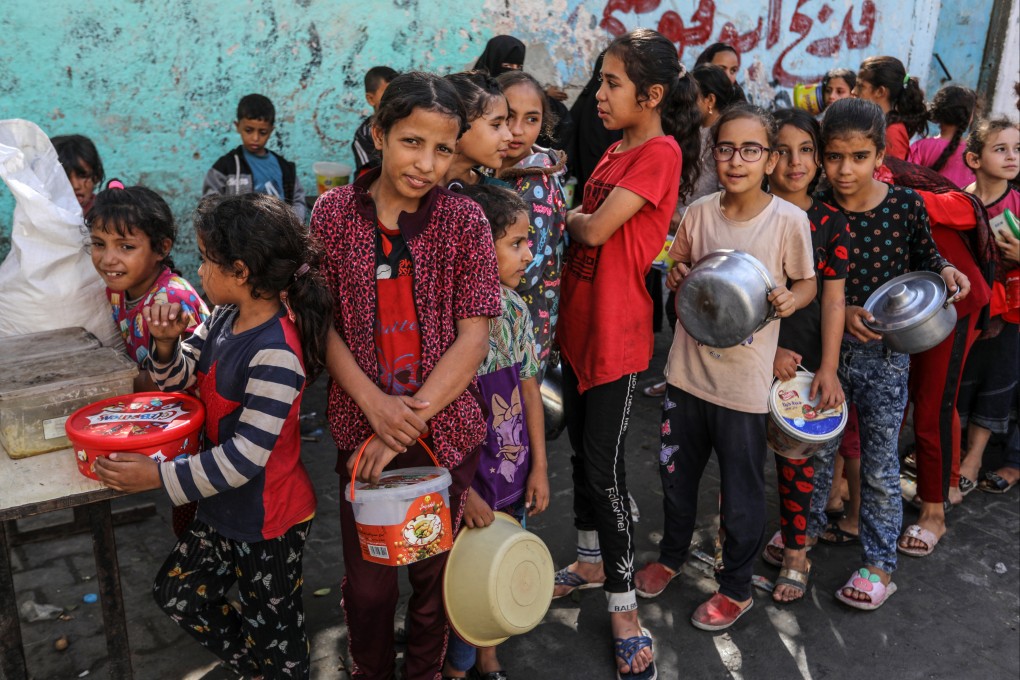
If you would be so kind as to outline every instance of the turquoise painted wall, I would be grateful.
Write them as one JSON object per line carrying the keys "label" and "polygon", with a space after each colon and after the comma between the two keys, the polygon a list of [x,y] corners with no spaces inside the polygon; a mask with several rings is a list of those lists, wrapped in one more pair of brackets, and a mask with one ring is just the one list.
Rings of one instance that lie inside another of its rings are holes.
{"label": "turquoise painted wall", "polygon": [[947,83],[977,89],[981,64],[993,6],[993,0],[942,0],[938,29],[935,37],[934,52],[939,55],[952,78],[948,79],[945,72],[935,59],[932,60],[926,95],[932,97],[939,88]]}

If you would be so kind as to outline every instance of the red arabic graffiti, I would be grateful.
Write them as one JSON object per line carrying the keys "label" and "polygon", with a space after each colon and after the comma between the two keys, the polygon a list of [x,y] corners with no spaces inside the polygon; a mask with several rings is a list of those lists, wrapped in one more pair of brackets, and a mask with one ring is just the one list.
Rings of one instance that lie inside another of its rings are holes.
{"label": "red arabic graffiti", "polygon": [[[816,57],[832,57],[844,49],[863,49],[871,44],[876,18],[876,7],[873,0],[861,0],[859,26],[855,26],[853,5],[848,9],[836,35],[819,38],[806,42],[814,26],[815,19],[824,24],[831,19],[835,11],[829,4],[823,2],[817,14],[813,17],[801,10],[812,0],[797,0],[797,4],[786,30],[788,43],[773,66],[772,73],[775,80],[787,87],[820,79],[823,73],[791,73],[784,65],[787,58],[796,49]],[[725,22],[713,41],[716,7],[714,0],[700,0],[697,7],[687,22],[674,10],[664,11],[659,18],[657,30],[678,45],[678,55],[682,58],[686,48],[703,46],[716,41],[728,43],[740,53],[745,53],[759,46],[764,35],[766,50],[775,46],[783,39],[782,0],[768,0],[767,16],[758,18],[754,30],[742,32],[730,21]],[[608,0],[603,11],[601,26],[615,36],[621,35],[628,30],[617,14],[647,14],[659,8],[662,0]]]}

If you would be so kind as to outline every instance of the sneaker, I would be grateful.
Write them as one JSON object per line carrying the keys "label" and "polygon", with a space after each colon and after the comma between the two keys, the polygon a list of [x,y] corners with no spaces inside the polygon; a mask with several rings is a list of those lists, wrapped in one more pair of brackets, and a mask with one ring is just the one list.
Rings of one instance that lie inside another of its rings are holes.
{"label": "sneaker", "polygon": [[644,598],[654,598],[661,594],[672,580],[680,575],[679,570],[675,571],[658,562],[653,562],[648,564],[635,574],[634,581],[637,594]]}
{"label": "sneaker", "polygon": [[731,600],[719,593],[715,593],[712,597],[697,608],[691,618],[692,624],[697,628],[708,631],[717,631],[726,629],[733,625],[737,620],[753,606],[753,600],[742,608]]}

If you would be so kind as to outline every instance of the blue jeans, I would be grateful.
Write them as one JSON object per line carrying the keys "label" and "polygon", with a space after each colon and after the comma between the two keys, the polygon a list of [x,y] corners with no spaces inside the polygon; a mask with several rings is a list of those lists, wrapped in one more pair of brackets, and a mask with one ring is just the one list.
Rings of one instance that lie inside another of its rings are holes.
{"label": "blue jeans", "polygon": [[[838,373],[848,404],[855,404],[858,411],[861,445],[861,497],[860,535],[864,563],[892,574],[897,564],[896,542],[901,528],[903,512],[899,476],[898,437],[907,400],[909,356],[890,351],[880,341],[863,344],[855,339],[845,338],[841,348],[841,357]],[[815,484],[808,527],[808,536],[817,537],[823,533],[827,522],[825,507],[832,483],[834,458],[840,444],[837,439],[815,454]]]}

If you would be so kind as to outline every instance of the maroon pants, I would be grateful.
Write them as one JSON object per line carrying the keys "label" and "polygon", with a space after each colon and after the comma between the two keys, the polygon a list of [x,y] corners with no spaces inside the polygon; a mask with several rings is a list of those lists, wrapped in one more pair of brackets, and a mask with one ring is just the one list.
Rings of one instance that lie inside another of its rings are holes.
{"label": "maroon pants", "polygon": [[[340,474],[340,512],[344,562],[346,571],[341,587],[349,639],[349,649],[354,662],[353,678],[369,680],[389,680],[395,676],[394,620],[399,593],[397,568],[365,561],[362,557],[351,503],[344,497],[344,487],[350,480],[346,472],[346,464],[351,451],[340,451],[337,469]],[[408,680],[434,680],[440,677],[446,647],[448,626],[442,596],[442,579],[448,553],[444,553],[407,566],[412,589],[406,627],[408,637],[404,677]],[[466,493],[477,468],[478,454],[477,450],[467,456],[461,464],[451,470],[450,504],[455,532],[459,527]],[[418,446],[395,458],[389,468],[435,465]]]}
{"label": "maroon pants", "polygon": [[948,499],[948,487],[958,485],[960,453],[960,420],[955,406],[963,369],[969,350],[976,338],[976,314],[970,314],[958,320],[956,329],[941,343],[932,349],[911,356],[910,380],[909,384],[910,398],[914,405],[914,423],[919,496],[924,502],[941,503]]}

